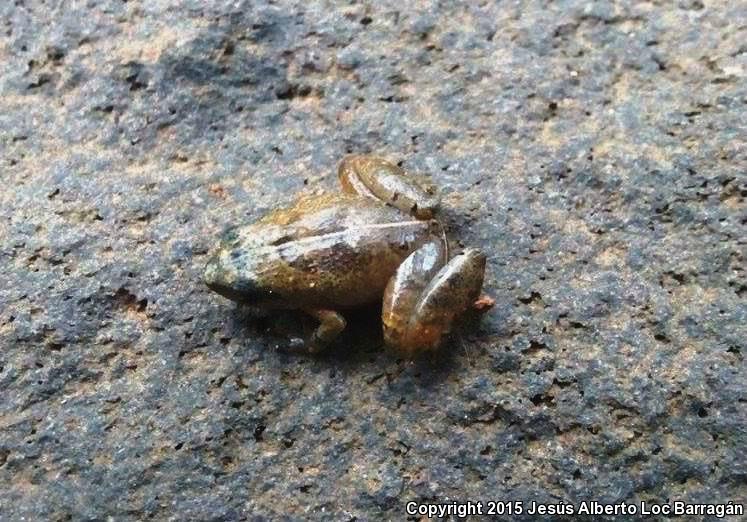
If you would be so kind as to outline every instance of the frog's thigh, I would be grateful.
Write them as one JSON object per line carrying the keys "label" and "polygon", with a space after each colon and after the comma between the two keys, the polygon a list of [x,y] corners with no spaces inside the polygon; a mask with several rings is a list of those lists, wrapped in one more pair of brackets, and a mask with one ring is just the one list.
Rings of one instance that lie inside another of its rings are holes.
{"label": "frog's thigh", "polygon": [[361,178],[358,172],[363,157],[359,156],[347,156],[341,162],[338,168],[338,176],[341,186],[343,192],[349,194],[358,195],[377,200],[382,199],[368,187]]}
{"label": "frog's thigh", "polygon": [[318,353],[331,343],[346,327],[346,321],[340,314],[331,310],[320,309],[316,310],[304,310],[309,314],[318,320],[320,324],[314,332],[306,339],[305,344],[306,350],[310,353]]}
{"label": "frog's thigh", "polygon": [[409,314],[408,320],[397,341],[392,345],[406,353],[412,354],[437,348],[445,335],[449,333],[455,320],[471,307],[480,294],[483,282],[485,269],[485,255],[478,250],[468,249],[453,258],[434,275],[417,298]]}
{"label": "frog's thigh", "polygon": [[382,306],[382,319],[384,338],[387,345],[397,348],[402,348],[414,312],[423,291],[446,262],[445,246],[442,241],[434,241],[427,242],[407,257],[398,268],[395,274],[389,281],[384,294]]}
{"label": "frog's thigh", "polygon": [[428,219],[432,217],[439,203],[439,198],[434,192],[423,187],[410,177],[397,165],[381,158],[365,155],[352,155],[344,158],[339,166],[338,175],[343,192],[359,195],[387,203],[420,219]]}

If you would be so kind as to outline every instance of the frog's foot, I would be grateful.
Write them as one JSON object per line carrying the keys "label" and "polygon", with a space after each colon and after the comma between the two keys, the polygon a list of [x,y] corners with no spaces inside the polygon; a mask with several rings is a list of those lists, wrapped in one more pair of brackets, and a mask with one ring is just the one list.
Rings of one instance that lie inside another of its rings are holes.
{"label": "frog's foot", "polygon": [[428,219],[432,218],[440,202],[440,198],[433,189],[423,187],[407,174],[397,165],[381,158],[364,155],[351,155],[344,158],[340,164],[338,174],[341,185],[344,192],[374,199],[384,202],[414,216],[419,219]]}
{"label": "frog's foot", "polygon": [[332,310],[319,309],[317,310],[303,310],[307,313],[319,321],[319,325],[305,340],[303,344],[307,352],[313,354],[318,353],[325,349],[346,327],[346,322],[343,316]]}
{"label": "frog's foot", "polygon": [[472,308],[476,311],[480,313],[485,313],[495,305],[495,299],[490,296],[486,294],[481,294],[472,304]]}
{"label": "frog's foot", "polygon": [[385,343],[408,357],[438,348],[445,337],[451,331],[453,323],[477,301],[483,283],[486,257],[480,250],[468,249],[444,264],[443,244],[434,242],[426,244],[414,252],[404,261],[390,281],[384,295],[382,317]]}

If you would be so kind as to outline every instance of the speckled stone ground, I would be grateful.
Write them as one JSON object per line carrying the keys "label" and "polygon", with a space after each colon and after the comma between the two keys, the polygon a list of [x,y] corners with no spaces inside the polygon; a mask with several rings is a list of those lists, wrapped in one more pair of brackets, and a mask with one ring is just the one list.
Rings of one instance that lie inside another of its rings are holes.
{"label": "speckled stone ground", "polygon": [[[0,446],[0,520],[270,519],[279,516],[334,520],[404,519],[405,502],[467,500],[744,502],[747,497],[745,204],[747,163],[747,9],[744,2],[683,0],[672,2],[306,2],[98,1],[18,1],[0,3]],[[267,321],[253,319],[201,285],[200,272],[221,231],[291,201],[296,193],[336,190],[335,165],[346,152],[378,152],[432,178],[444,190],[445,219],[453,236],[489,255],[488,291],[497,298],[497,307],[436,360],[408,363],[381,351],[375,312],[358,313],[342,342],[324,358],[297,357],[276,352]]]}

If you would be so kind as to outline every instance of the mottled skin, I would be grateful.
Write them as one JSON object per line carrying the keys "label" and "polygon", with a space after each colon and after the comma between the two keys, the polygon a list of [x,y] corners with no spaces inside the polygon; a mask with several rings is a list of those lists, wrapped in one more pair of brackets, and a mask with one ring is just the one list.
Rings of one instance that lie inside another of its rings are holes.
{"label": "mottled skin", "polygon": [[272,212],[253,224],[238,227],[227,233],[214,257],[207,265],[204,278],[210,288],[230,299],[262,308],[305,310],[321,324],[304,344],[309,352],[318,352],[345,329],[345,319],[336,311],[378,301],[384,296],[382,315],[385,340],[388,346],[410,356],[438,347],[456,319],[478,299],[484,277],[485,255],[471,248],[448,261],[448,247],[441,225],[432,218],[439,201],[432,190],[423,189],[394,164],[372,156],[349,156],[340,163],[339,176],[344,193],[302,198],[290,208]]}

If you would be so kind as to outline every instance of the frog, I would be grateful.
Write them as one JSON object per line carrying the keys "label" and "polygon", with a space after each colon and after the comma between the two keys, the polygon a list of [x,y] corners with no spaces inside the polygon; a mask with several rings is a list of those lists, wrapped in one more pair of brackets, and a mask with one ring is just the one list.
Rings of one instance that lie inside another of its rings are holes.
{"label": "frog", "polygon": [[299,310],[315,318],[319,325],[303,340],[297,338],[293,348],[315,354],[327,348],[346,329],[345,310],[381,302],[381,320],[384,345],[404,357],[411,358],[438,350],[449,336],[462,316],[472,308],[482,311],[492,305],[492,297],[480,296],[485,277],[486,255],[477,248],[466,248],[451,257],[444,228],[436,217],[441,198],[433,186],[426,186],[395,163],[379,156],[361,154],[344,156],[338,167],[339,192],[300,197],[291,206],[274,210],[252,223],[237,226],[228,230],[204,269],[203,279],[208,288],[237,303],[263,310]]}

